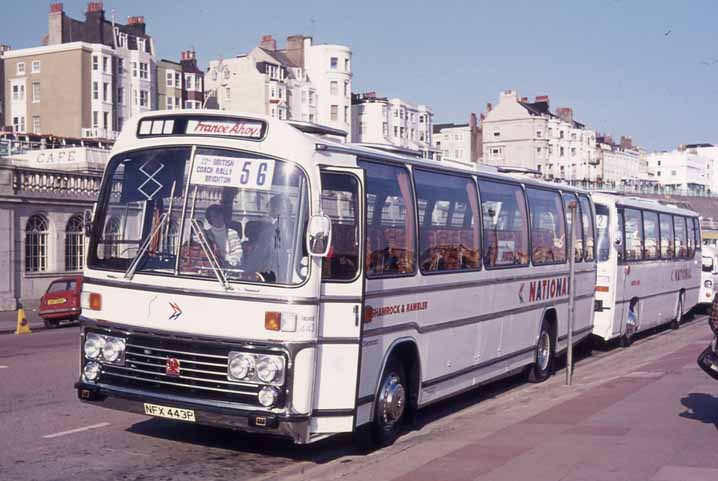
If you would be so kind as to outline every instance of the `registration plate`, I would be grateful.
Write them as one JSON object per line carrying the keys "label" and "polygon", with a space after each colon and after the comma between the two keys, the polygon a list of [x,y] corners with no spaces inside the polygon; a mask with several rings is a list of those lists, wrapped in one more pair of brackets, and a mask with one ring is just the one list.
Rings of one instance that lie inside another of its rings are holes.
{"label": "registration plate", "polygon": [[190,422],[196,422],[194,410],[182,409],[176,408],[152,404],[144,403],[145,414],[147,415],[172,419]]}
{"label": "registration plate", "polygon": [[66,298],[58,298],[54,299],[49,299],[47,302],[48,305],[51,305],[62,304],[66,302]]}

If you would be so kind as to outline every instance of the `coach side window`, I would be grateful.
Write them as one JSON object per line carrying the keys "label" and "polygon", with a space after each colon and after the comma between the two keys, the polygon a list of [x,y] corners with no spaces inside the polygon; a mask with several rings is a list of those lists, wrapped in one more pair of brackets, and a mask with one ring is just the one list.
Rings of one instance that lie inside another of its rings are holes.
{"label": "coach side window", "polygon": [[702,245],[701,240],[701,236],[700,223],[699,218],[695,217],[693,219],[694,226],[695,242],[696,250],[700,250]]}
{"label": "coach side window", "polygon": [[473,179],[419,170],[415,170],[414,175],[419,217],[419,262],[422,273],[476,269],[480,267],[480,252],[478,196]]}
{"label": "coach side window", "polygon": [[674,231],[673,227],[672,216],[665,214],[659,214],[660,224],[660,240],[661,250],[660,254],[662,259],[672,259],[674,254]]}
{"label": "coach side window", "polygon": [[626,260],[626,241],[624,213],[621,208],[617,213],[617,224],[619,232],[618,233],[621,240],[620,246],[617,246],[617,258],[619,262]]}
{"label": "coach side window", "polygon": [[566,253],[567,247],[565,231],[565,217],[562,210],[562,203],[558,192],[532,188],[528,188],[527,193],[531,220],[530,227],[531,237],[532,259],[533,264],[537,265],[557,263],[566,262]]}
{"label": "coach side window", "polygon": [[591,203],[586,195],[579,195],[585,242],[584,261],[595,261],[594,228],[595,230],[593,217],[591,209]]}
{"label": "coach side window", "polygon": [[625,244],[626,260],[641,260],[643,251],[643,226],[642,222],[641,211],[627,208],[624,211],[625,224],[624,222],[625,236]]}
{"label": "coach side window", "polygon": [[366,270],[369,277],[391,276],[411,274],[415,272],[415,218],[413,197],[410,176],[405,168],[370,162],[360,162],[366,173],[367,234],[366,239]]}
{"label": "coach side window", "polygon": [[526,204],[522,188],[517,185],[484,180],[479,180],[479,192],[482,205],[483,227],[483,258],[485,267],[521,266],[528,265],[529,260]]}
{"label": "coach side window", "polygon": [[686,218],[687,226],[688,250],[687,254],[689,258],[693,258],[695,253],[695,229],[692,218]]}
{"label": "coach side window", "polygon": [[654,212],[643,211],[643,222],[645,238],[644,245],[644,259],[659,259],[659,225],[658,214]]}
{"label": "coach side window", "polygon": [[347,174],[327,173],[321,173],[322,191],[321,197],[322,207],[322,212],[331,219],[332,225],[331,245],[328,255],[322,259],[322,279],[343,281],[355,279],[360,266],[359,257],[358,198],[358,183],[355,177]]}
{"label": "coach side window", "polygon": [[674,223],[675,241],[675,246],[674,251],[676,257],[686,257],[688,245],[685,218],[680,216],[673,216]]}
{"label": "coach side window", "polygon": [[[576,213],[578,221],[575,225],[575,262],[580,262],[583,257],[583,224],[581,212],[581,207],[574,193],[564,193],[563,195],[565,216],[569,234],[570,234],[572,222],[569,206],[570,201],[577,201],[577,206]],[[566,239],[567,245],[570,245],[570,235]]]}

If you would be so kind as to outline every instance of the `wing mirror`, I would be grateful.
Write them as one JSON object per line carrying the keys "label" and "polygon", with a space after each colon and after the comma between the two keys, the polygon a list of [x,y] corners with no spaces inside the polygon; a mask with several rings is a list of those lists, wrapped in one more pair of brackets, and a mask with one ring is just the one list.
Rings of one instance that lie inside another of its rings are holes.
{"label": "wing mirror", "polygon": [[331,239],[331,221],[329,217],[323,214],[310,217],[307,233],[307,249],[311,256],[325,257],[328,253]]}
{"label": "wing mirror", "polygon": [[93,214],[92,216],[92,211],[88,209],[85,209],[83,213],[83,222],[84,232],[85,236],[89,237],[92,233],[92,220]]}

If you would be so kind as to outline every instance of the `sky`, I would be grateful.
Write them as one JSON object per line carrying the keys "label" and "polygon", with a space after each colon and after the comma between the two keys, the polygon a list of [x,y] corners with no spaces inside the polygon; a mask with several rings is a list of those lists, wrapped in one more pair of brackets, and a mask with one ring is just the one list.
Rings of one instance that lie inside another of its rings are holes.
{"label": "sky", "polygon": [[[272,34],[282,48],[289,34],[313,35],[315,43],[342,44],[352,48],[353,92],[376,91],[379,96],[398,97],[415,104],[426,104],[434,110],[434,122],[466,122],[470,112],[484,113],[487,102],[497,103],[500,91],[513,88],[521,96],[549,95],[551,108],[572,106],[575,119],[604,134],[632,136],[634,143],[650,150],[671,150],[679,144],[718,142],[718,3],[713,0],[630,0],[456,1],[452,0],[414,1],[395,0],[348,2],[339,0],[267,1],[105,0],[104,7],[108,18],[114,12],[118,22],[125,22],[128,16],[143,15],[160,57],[178,60],[182,50],[194,48],[202,69],[212,59],[225,58],[249,52],[264,34]],[[5,1],[0,24],[0,42],[18,48],[38,46],[47,31],[48,0]],[[83,19],[87,1],[64,0],[65,13]]]}

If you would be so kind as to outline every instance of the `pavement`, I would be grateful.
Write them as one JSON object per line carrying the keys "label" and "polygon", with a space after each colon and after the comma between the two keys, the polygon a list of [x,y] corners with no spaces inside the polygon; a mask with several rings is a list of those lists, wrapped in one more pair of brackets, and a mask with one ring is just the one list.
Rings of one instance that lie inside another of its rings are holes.
{"label": "pavement", "polygon": [[[24,301],[24,307],[25,315],[29,322],[30,328],[33,331],[37,331],[46,329],[42,320],[39,316],[38,313],[39,300],[33,300],[31,301]],[[13,333],[16,329],[17,325],[17,311],[0,311],[0,335],[3,334]]]}
{"label": "pavement", "polygon": [[703,315],[673,331],[663,330],[642,335],[630,348],[601,347],[589,355],[585,348],[578,354],[573,385],[566,387],[563,369],[543,384],[526,384],[520,376],[503,380],[421,410],[416,429],[400,437],[394,445],[365,455],[357,451],[345,434],[306,446],[296,446],[286,441],[112,411],[79,403],[71,386],[77,377],[78,328],[73,326],[20,336],[0,336],[0,475],[1,480],[69,480],[116,479],[149,481],[170,479],[186,481],[221,479],[264,481],[276,480],[349,481],[359,480],[454,481],[551,480],[572,481],[697,481],[718,479],[718,384],[697,368],[695,358],[712,338]]}

